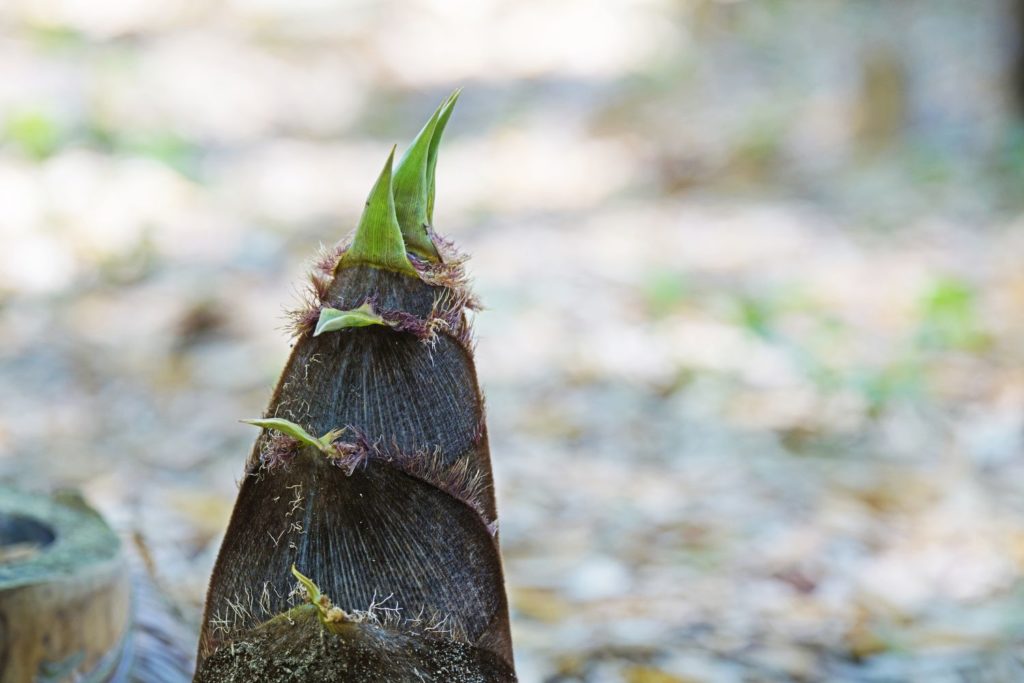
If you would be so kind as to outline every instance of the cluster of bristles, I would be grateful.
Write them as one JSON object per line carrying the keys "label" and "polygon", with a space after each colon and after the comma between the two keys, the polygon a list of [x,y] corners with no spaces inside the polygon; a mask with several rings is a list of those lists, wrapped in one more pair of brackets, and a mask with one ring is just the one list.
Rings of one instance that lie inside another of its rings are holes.
{"label": "cluster of bristles", "polygon": [[465,310],[479,310],[480,303],[469,287],[469,280],[464,266],[466,258],[450,241],[431,231],[431,236],[440,256],[440,262],[431,262],[410,253],[408,257],[419,277],[426,284],[440,288],[430,312],[425,319],[399,310],[377,309],[374,296],[355,302],[329,302],[329,291],[337,265],[347,250],[346,244],[330,248],[322,247],[312,266],[307,285],[300,294],[300,305],[287,313],[289,331],[296,338],[312,333],[325,307],[353,308],[367,303],[371,304],[388,325],[397,331],[409,333],[426,343],[433,343],[439,333],[446,333],[469,350],[472,346],[472,332]]}
{"label": "cluster of bristles", "polygon": [[292,573],[298,580],[288,599],[294,604],[298,602],[312,605],[316,608],[319,619],[327,627],[343,623],[354,624],[365,624],[385,629],[400,630],[408,634],[420,634],[428,636],[444,636],[450,639],[456,637],[456,626],[449,615],[442,616],[438,614],[426,615],[424,609],[415,617],[404,616],[400,607],[386,604],[393,598],[392,594],[379,600],[375,594],[367,609],[347,611],[334,604],[330,597],[320,591],[319,587],[309,578],[303,575],[293,566]]}

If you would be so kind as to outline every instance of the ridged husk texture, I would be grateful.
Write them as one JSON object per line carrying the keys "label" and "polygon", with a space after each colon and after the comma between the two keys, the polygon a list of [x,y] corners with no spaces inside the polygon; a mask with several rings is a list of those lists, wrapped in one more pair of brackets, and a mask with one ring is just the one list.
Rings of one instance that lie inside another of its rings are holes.
{"label": "ridged husk texture", "polygon": [[[210,583],[199,647],[197,680],[515,681],[507,608],[496,530],[496,515],[483,404],[478,387],[464,308],[474,301],[467,293],[459,259],[445,242],[436,239],[439,257],[434,263],[411,256],[415,272],[346,260],[344,250],[330,254],[313,274],[311,310],[299,314],[298,337],[265,415],[294,421],[315,437],[343,428],[335,456],[271,431],[262,431],[249,458],[237,501]],[[295,582],[289,570],[294,563],[347,613],[383,607],[391,618],[354,624],[342,634],[323,632],[318,622],[296,617]],[[324,306],[347,311],[368,302],[391,323],[313,334],[309,323]],[[298,677],[296,667],[310,671]]]}

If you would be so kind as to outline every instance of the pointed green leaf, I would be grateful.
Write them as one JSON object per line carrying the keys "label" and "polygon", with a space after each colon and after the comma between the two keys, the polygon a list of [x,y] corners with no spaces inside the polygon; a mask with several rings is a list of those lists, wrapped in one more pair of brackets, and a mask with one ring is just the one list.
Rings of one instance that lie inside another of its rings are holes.
{"label": "pointed green leaf", "polygon": [[345,428],[334,429],[329,431],[319,438],[315,438],[299,425],[283,418],[268,418],[264,419],[243,419],[241,422],[263,428],[274,430],[287,435],[306,445],[316,448],[326,455],[332,457],[338,455],[333,443],[345,432]]}
{"label": "pointed green leaf", "polygon": [[429,223],[427,214],[428,196],[428,162],[430,146],[433,139],[438,118],[447,103],[447,99],[437,109],[406,151],[395,170],[394,179],[394,196],[397,217],[408,249],[418,255],[433,261],[439,260],[437,252],[427,230]]}
{"label": "pointed green leaf", "polygon": [[317,336],[324,332],[335,331],[347,328],[363,327],[373,325],[387,325],[382,317],[375,312],[368,302],[355,309],[347,310],[340,310],[332,308],[323,308],[312,336]]}
{"label": "pointed green leaf", "polygon": [[321,608],[321,592],[318,586],[308,577],[301,573],[293,562],[291,572],[303,587],[306,591],[309,603],[317,607],[319,612]]}
{"label": "pointed green leaf", "polygon": [[319,587],[308,577],[298,571],[296,566],[293,562],[291,569],[292,574],[306,591],[308,602],[316,608],[321,624],[333,632],[338,633],[337,628],[339,624],[348,620],[348,615],[342,610],[334,605],[328,596],[323,595]]}
{"label": "pointed green leaf", "polygon": [[241,422],[266,429],[271,429],[287,435],[305,444],[322,450],[323,446],[319,440],[312,436],[301,426],[288,420],[281,418],[267,418],[263,419],[243,419]]}
{"label": "pointed green leaf", "polygon": [[428,151],[427,174],[427,216],[428,224],[433,225],[433,216],[435,193],[435,172],[439,145],[445,128],[451,116],[454,107],[461,93],[461,88],[454,91],[443,105],[435,126]]}
{"label": "pointed green leaf", "polygon": [[351,246],[347,249],[336,268],[341,269],[352,265],[363,264],[413,275],[417,274],[407,257],[405,245],[396,215],[392,191],[392,164],[395,151],[393,147],[386,163],[368,197],[364,211]]}

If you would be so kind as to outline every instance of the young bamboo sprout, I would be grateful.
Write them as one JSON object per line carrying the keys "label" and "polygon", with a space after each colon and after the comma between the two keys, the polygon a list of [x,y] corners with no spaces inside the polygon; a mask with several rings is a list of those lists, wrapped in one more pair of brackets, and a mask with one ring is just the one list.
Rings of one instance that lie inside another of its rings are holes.
{"label": "young bamboo sprout", "polygon": [[476,306],[465,279],[462,257],[433,231],[434,175],[439,141],[457,97],[455,92],[431,117],[392,173],[393,151],[372,189],[351,244],[327,256],[313,272],[309,308],[294,314],[296,342],[263,419],[246,421],[262,429],[248,461],[236,504],[210,583],[199,646],[197,681],[488,681],[515,681],[484,409],[476,378],[467,309]]}

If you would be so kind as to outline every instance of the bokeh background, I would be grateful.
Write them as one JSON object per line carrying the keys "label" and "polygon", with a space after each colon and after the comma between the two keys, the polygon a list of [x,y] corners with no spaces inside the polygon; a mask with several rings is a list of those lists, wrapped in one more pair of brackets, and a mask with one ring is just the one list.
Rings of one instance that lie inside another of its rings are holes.
{"label": "bokeh background", "polygon": [[1008,0],[410,0],[3,0],[0,11],[0,479],[32,489],[75,486],[154,556],[156,581],[192,627],[255,431],[236,420],[260,414],[289,348],[283,320],[314,249],[347,236],[391,143],[405,144],[453,87],[465,87],[438,161],[437,227],[474,255],[469,267],[487,309],[476,320],[479,371],[487,398],[518,665],[523,682],[1023,681],[1024,615],[1024,83],[1019,35],[1024,9]]}

